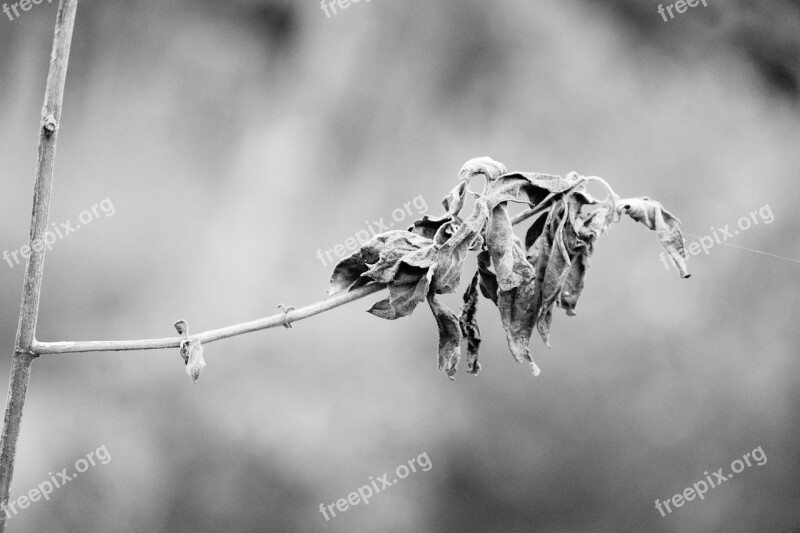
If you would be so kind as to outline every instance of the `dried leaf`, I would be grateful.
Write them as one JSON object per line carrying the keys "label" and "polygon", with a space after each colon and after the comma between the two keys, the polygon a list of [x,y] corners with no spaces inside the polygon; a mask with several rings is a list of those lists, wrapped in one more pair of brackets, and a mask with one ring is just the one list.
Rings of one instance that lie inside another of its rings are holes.
{"label": "dried leaf", "polygon": [[569,220],[569,211],[561,198],[548,210],[547,216],[541,215],[534,223],[528,233],[526,241],[533,241],[527,254],[534,272],[530,279],[509,290],[499,289],[497,301],[510,350],[518,362],[526,361],[531,363],[534,373],[538,375],[538,369],[532,359],[529,346],[533,329],[536,325],[546,343],[548,340],[553,308],[567,278],[570,266],[569,255],[564,244],[564,232]]}
{"label": "dried leaf", "polygon": [[408,270],[401,275],[401,268],[405,265],[425,270],[434,266],[436,251],[433,243],[429,242],[425,246],[417,250],[408,251],[402,248],[387,249],[381,255],[379,261],[374,264],[367,264],[370,268],[361,276],[381,283],[406,283],[410,282]]}
{"label": "dried leaf", "polygon": [[389,297],[374,304],[368,311],[370,313],[381,318],[391,320],[410,315],[419,303],[427,297],[433,275],[433,270],[403,265],[398,276],[388,287]]}
{"label": "dried leaf", "polygon": [[478,255],[478,271],[480,278],[480,290],[484,297],[491,300],[497,305],[498,291],[498,286],[495,273],[490,270],[490,256],[487,250],[483,250]]}
{"label": "dried leaf", "polygon": [[460,345],[462,340],[459,319],[452,310],[437,301],[435,295],[432,294],[428,296],[428,302],[436,320],[439,331],[438,364],[439,370],[444,373],[452,380],[456,372],[456,368],[461,354],[461,350]]}
{"label": "dried leaf", "polygon": [[449,216],[457,217],[463,207],[468,184],[466,181],[462,181],[443,199],[442,203]]}
{"label": "dried leaf", "polygon": [[549,194],[548,190],[535,186],[522,176],[516,175],[506,175],[491,183],[486,194],[490,209],[494,209],[499,204],[511,201],[518,203],[522,203],[534,206],[541,204]]}
{"label": "dried leaf", "polygon": [[572,259],[572,264],[564,284],[561,294],[560,305],[565,311],[568,316],[575,316],[575,309],[584,287],[586,274],[590,266],[590,255],[587,251],[578,254]]}
{"label": "dried leaf", "polygon": [[552,310],[566,280],[571,264],[564,242],[564,230],[569,213],[562,213],[554,234],[554,238],[541,284],[537,285],[537,302],[539,306],[537,321],[537,328],[545,343],[549,346],[550,325],[552,318]]}
{"label": "dried leaf", "polygon": [[459,285],[464,261],[469,250],[473,248],[476,241],[481,238],[481,234],[488,218],[488,212],[485,199],[479,197],[476,201],[473,214],[461,224],[452,236],[436,251],[433,290],[438,294],[444,294],[454,292]]}
{"label": "dried leaf", "polygon": [[427,214],[423,218],[416,221],[409,227],[407,231],[424,237],[433,240],[434,238],[440,231],[443,226],[449,228],[454,218],[448,215],[443,217],[435,218],[430,218]]}
{"label": "dried leaf", "polygon": [[496,274],[499,289],[506,291],[516,287],[530,280],[534,273],[532,265],[527,261],[520,240],[513,234],[511,222],[504,202],[495,207],[491,214],[487,228],[486,243]]}
{"label": "dried leaf", "polygon": [[528,250],[527,258],[534,268],[535,276],[541,282],[544,278],[545,271],[550,252],[551,243],[553,236],[552,231],[545,231],[544,228],[548,228],[550,217],[545,224],[543,230],[535,240]]}
{"label": "dried leaf", "polygon": [[473,177],[477,175],[484,175],[489,183],[495,180],[507,173],[507,168],[502,163],[498,162],[487,156],[470,159],[464,164],[459,172],[459,179],[467,183]]}
{"label": "dried leaf", "polygon": [[174,323],[175,330],[183,337],[188,340],[188,325],[185,320],[179,320]]}
{"label": "dried leaf", "polygon": [[494,209],[498,204],[509,201],[527,204],[531,206],[543,206],[548,198],[555,194],[561,193],[575,187],[584,180],[576,174],[564,178],[557,176],[544,174],[516,172],[504,175],[490,184],[486,194],[489,208]]}
{"label": "dried leaf", "polygon": [[[420,235],[400,230],[394,230],[377,235],[368,241],[358,250],[338,263],[333,271],[328,292],[329,296],[356,288],[374,280],[383,283],[388,283],[394,278],[401,258],[410,252],[416,251],[431,245],[432,241]],[[369,275],[365,275],[369,270]]]}
{"label": "dried leaf", "polygon": [[647,197],[626,199],[619,202],[619,213],[626,213],[635,220],[642,223],[652,230],[656,231],[662,246],[666,251],[675,264],[682,278],[690,278],[686,266],[686,253],[683,236],[680,230],[680,221],[669,212],[658,202]]}
{"label": "dried leaf", "polygon": [[527,362],[531,364],[534,374],[538,376],[539,370],[532,358],[529,346],[534,324],[539,310],[534,295],[536,288],[536,280],[532,280],[508,291],[499,291],[497,302],[510,351],[518,363]]}
{"label": "dried leaf", "polygon": [[206,366],[203,356],[203,348],[200,340],[195,338],[182,341],[180,349],[180,354],[183,358],[185,362],[186,371],[192,383],[196,383],[198,380],[202,371]]}
{"label": "dried leaf", "polygon": [[478,362],[479,349],[481,342],[480,330],[476,318],[478,298],[478,292],[477,287],[480,273],[476,271],[468,287],[463,296],[464,305],[459,320],[462,335],[467,339],[467,355],[468,373],[476,375],[480,372],[480,365]]}
{"label": "dried leaf", "polygon": [[582,224],[576,227],[577,232],[581,237],[596,239],[603,233],[607,231],[609,220],[613,215],[613,211],[609,205],[604,205],[599,207],[589,215],[582,219]]}
{"label": "dried leaf", "polygon": [[534,243],[541,235],[543,231],[549,215],[552,211],[552,207],[544,210],[536,216],[526,233],[525,242],[525,248],[529,250]]}
{"label": "dried leaf", "polygon": [[[441,227],[448,223],[457,224],[461,223],[459,216],[464,204],[468,183],[462,180],[443,200],[442,203],[448,213],[439,217],[432,218],[426,215],[421,219],[416,220],[408,230],[410,232],[421,235],[432,240],[439,231]],[[448,236],[452,235],[452,230]]]}
{"label": "dried leaf", "polygon": [[577,304],[584,287],[586,275],[590,266],[590,258],[593,252],[593,244],[597,236],[593,231],[585,231],[585,221],[591,219],[591,215],[581,215],[581,208],[586,205],[595,205],[597,201],[579,191],[569,196],[568,201],[570,203],[569,216],[564,233],[564,242],[572,263],[561,291],[561,295],[558,303],[565,311],[568,316],[574,316]]}
{"label": "dried leaf", "polygon": [[574,187],[583,181],[583,177],[574,172],[569,173],[566,177],[539,173],[527,172],[515,172],[507,174],[502,179],[509,180],[520,178],[524,179],[532,185],[541,189],[544,189],[552,193],[562,193]]}
{"label": "dried leaf", "polygon": [[203,348],[200,340],[196,338],[190,339],[188,336],[189,332],[188,325],[185,320],[179,320],[174,323],[175,330],[184,338],[180,344],[180,355],[184,361],[187,374],[192,382],[196,383],[206,365],[203,356]]}

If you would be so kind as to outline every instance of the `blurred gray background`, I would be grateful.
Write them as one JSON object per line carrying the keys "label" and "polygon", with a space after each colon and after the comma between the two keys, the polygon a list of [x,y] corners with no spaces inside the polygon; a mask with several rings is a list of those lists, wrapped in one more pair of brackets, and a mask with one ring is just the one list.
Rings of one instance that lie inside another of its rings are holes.
{"label": "blurred gray background", "polygon": [[[78,11],[58,147],[50,221],[61,224],[107,198],[115,209],[55,243],[47,255],[38,333],[40,341],[172,337],[172,322],[183,317],[195,332],[271,315],[279,302],[298,307],[324,298],[331,269],[316,256],[421,194],[436,215],[463,161],[487,154],[515,170],[600,175],[623,196],[651,195],[680,218],[685,231],[702,237],[768,204],[775,220],[740,233],[730,244],[800,259],[796,211],[800,162],[800,1],[708,1],[664,23],[652,1],[361,1],[329,17],[313,0],[160,1],[81,0]],[[103,444],[112,457],[9,519],[9,531],[84,532],[411,532],[800,531],[798,263],[719,244],[689,259],[689,281],[662,266],[656,235],[626,219],[599,240],[577,317],[554,316],[551,351],[534,337],[531,348],[543,374],[534,379],[508,352],[497,311],[484,299],[478,312],[484,335],[481,375],[466,375],[463,361],[455,383],[436,371],[437,329],[426,305],[408,319],[386,322],[365,313],[377,295],[299,323],[206,345],[208,367],[197,385],[190,385],[177,350],[47,356],[34,363],[12,490],[15,499]],[[27,243],[39,117],[57,6],[44,2],[12,21],[0,13],[0,249],[12,251]],[[663,518],[654,506],[760,445],[768,459]],[[15,335],[24,267],[0,262],[0,378],[5,385]],[[433,465],[326,522],[318,510],[425,452]],[[444,300],[458,309],[460,294]]]}

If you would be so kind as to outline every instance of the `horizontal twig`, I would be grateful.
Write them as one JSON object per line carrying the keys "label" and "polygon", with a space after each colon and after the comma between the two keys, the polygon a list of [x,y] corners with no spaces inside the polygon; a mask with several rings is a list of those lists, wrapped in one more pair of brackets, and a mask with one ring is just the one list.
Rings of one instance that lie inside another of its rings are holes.
{"label": "horizontal twig", "polygon": [[[302,308],[239,324],[191,335],[191,338],[200,340],[203,344],[251,332],[282,326],[307,318],[383,290],[387,285],[375,283],[370,284],[329,298]],[[176,336],[167,338],[135,340],[105,341],[45,342],[34,341],[32,349],[35,354],[40,355],[102,351],[146,350],[153,349],[178,348],[185,338]]]}

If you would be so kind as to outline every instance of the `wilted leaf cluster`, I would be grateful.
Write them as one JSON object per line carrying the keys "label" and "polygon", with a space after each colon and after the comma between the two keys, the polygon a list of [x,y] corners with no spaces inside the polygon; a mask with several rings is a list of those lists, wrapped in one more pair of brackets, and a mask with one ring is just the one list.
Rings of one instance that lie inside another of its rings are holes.
{"label": "wilted leaf cluster", "polygon": [[[530,355],[529,342],[535,328],[548,346],[554,306],[558,306],[573,316],[582,291],[596,239],[624,214],[654,230],[683,277],[688,277],[683,237],[679,229],[680,222],[658,203],[646,197],[621,200],[602,179],[570,173],[565,177],[527,172],[508,172],[505,166],[487,157],[469,160],[460,171],[458,185],[442,200],[446,212],[438,218],[423,217],[405,231],[395,230],[378,234],[335,266],[328,295],[351,290],[372,282],[388,285],[388,297],[376,303],[369,312],[379,317],[392,320],[409,315],[424,300],[431,308],[439,330],[438,367],[452,379],[461,356],[461,343],[466,339],[468,372],[475,374],[479,372],[478,353],[481,340],[476,317],[478,291],[499,309],[511,353],[517,361],[530,363],[535,376],[540,372]],[[468,252],[476,252],[478,266],[463,296],[464,304],[460,316],[437,300],[437,295],[454,292],[460,285],[464,262]],[[585,188],[590,181],[597,181],[607,188],[608,194],[604,200],[594,199]],[[508,209],[509,202],[526,204],[530,209],[511,220]],[[469,189],[471,180],[480,174],[486,178],[486,187],[481,194]],[[511,230],[514,221],[531,220],[522,240]],[[468,217],[461,218],[468,193],[474,198],[474,209]]]}

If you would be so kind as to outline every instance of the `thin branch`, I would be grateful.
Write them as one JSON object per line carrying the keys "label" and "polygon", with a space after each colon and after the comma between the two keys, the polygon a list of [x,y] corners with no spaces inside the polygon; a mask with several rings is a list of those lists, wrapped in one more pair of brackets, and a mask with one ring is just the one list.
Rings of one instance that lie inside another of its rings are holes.
{"label": "thin branch", "polygon": [[[231,337],[265,329],[283,326],[324,312],[385,289],[385,284],[372,283],[353,290],[307,306],[302,308],[240,324],[230,326],[191,335],[191,338],[200,340],[204,344]],[[185,337],[172,337],[168,338],[136,340],[107,341],[49,342],[34,342],[32,349],[36,355],[104,351],[143,350],[154,349],[178,348]]]}
{"label": "thin branch", "polygon": [[60,0],[41,119],[30,235],[30,254],[27,261],[19,319],[9,385],[8,397],[0,446],[0,533],[5,532],[6,513],[17,445],[32,361],[37,356],[31,349],[35,335],[43,273],[45,250],[43,245],[49,217],[49,208],[56,148],[57,132],[59,127],[65,82],[77,4],[77,0]]}

